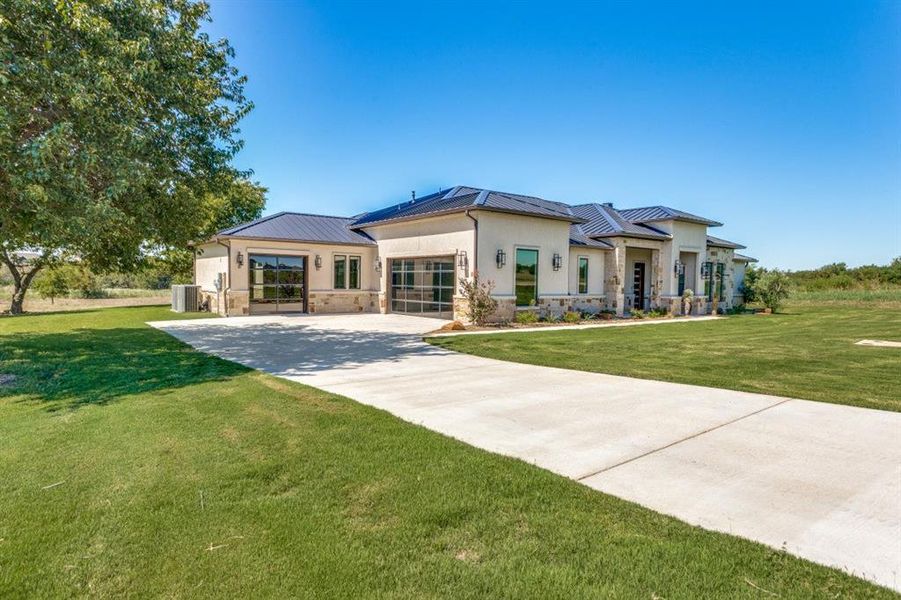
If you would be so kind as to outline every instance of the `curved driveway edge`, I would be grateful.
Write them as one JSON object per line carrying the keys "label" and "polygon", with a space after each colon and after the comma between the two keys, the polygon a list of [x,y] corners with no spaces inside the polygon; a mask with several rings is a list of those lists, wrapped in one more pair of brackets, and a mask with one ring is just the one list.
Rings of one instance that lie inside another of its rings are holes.
{"label": "curved driveway edge", "polygon": [[755,540],[819,563],[838,567],[901,592],[901,414],[742,392],[520,364],[460,354],[428,345],[420,336],[436,328],[436,320],[398,315],[359,314],[220,318],[149,323],[202,351],[356,400],[483,449],[516,457],[601,490],[697,525]]}

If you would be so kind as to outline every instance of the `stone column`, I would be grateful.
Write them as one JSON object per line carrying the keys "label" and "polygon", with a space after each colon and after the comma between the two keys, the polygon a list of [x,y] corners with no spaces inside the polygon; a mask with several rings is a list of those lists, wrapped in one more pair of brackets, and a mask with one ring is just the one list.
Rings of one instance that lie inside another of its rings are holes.
{"label": "stone column", "polygon": [[662,254],[659,249],[651,249],[651,277],[650,304],[649,308],[655,308],[660,307],[661,291],[663,286]]}
{"label": "stone column", "polygon": [[624,289],[626,264],[626,245],[622,239],[611,238],[606,240],[613,245],[614,249],[606,253],[605,260],[605,283],[604,288],[606,299],[606,308],[614,310],[618,316],[623,314],[625,301]]}

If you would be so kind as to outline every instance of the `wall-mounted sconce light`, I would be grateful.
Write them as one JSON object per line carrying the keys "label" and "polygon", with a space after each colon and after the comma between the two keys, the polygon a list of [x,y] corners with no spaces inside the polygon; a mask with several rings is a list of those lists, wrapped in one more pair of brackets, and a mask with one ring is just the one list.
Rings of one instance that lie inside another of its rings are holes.
{"label": "wall-mounted sconce light", "polygon": [[679,275],[680,275],[684,274],[685,270],[685,265],[680,260],[676,260],[674,264],[674,274]]}
{"label": "wall-mounted sconce light", "polygon": [[562,267],[562,257],[559,253],[554,253],[552,260],[553,271],[559,271]]}
{"label": "wall-mounted sconce light", "polygon": [[458,266],[461,268],[466,268],[468,264],[468,258],[467,253],[464,249],[458,252],[459,259],[458,262]]}
{"label": "wall-mounted sconce light", "polygon": [[374,264],[374,268],[377,273],[381,273],[382,269],[381,260],[379,256],[376,256]]}
{"label": "wall-mounted sconce light", "polygon": [[244,255],[239,251],[237,254],[236,258],[236,262],[238,267],[242,267],[244,263]]}
{"label": "wall-mounted sconce light", "polygon": [[496,260],[497,268],[500,269],[505,266],[506,262],[506,252],[502,249],[497,249]]}
{"label": "wall-mounted sconce light", "polygon": [[316,254],[314,261],[315,268],[318,270],[322,268],[322,259],[321,255]]}

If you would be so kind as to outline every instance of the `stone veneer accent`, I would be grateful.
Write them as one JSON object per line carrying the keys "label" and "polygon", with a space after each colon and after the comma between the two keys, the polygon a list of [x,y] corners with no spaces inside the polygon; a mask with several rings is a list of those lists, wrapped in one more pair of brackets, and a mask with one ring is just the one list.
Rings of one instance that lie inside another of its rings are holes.
{"label": "stone veneer accent", "polygon": [[308,299],[308,312],[312,314],[333,313],[378,312],[379,302],[379,293],[360,290],[352,290],[350,291],[326,292],[309,292]]}
{"label": "stone veneer accent", "polygon": [[249,314],[249,291],[233,291],[231,290],[220,293],[213,291],[201,290],[201,302],[207,302],[211,312],[217,312],[222,316],[240,316]]}

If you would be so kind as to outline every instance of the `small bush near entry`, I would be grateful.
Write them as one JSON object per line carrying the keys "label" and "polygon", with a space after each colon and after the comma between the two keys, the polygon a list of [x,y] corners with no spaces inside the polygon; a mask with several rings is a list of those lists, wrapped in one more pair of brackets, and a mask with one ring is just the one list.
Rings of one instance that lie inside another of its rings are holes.
{"label": "small bush near entry", "polygon": [[463,279],[460,283],[460,292],[467,302],[466,314],[470,321],[479,326],[484,325],[487,320],[497,309],[497,302],[491,295],[494,285],[493,281],[488,281],[482,282],[477,271],[473,271],[473,277],[467,280]]}
{"label": "small bush near entry", "polygon": [[647,312],[647,316],[651,318],[659,318],[667,316],[669,314],[667,310],[657,307],[659,308],[654,308]]}
{"label": "small bush near entry", "polygon": [[646,315],[645,311],[641,309],[632,309],[631,314],[632,318],[637,319],[643,319],[647,316]]}
{"label": "small bush near entry", "polygon": [[754,292],[756,297],[768,308],[775,312],[790,295],[789,287],[790,283],[789,279],[784,272],[774,268],[773,270],[762,273],[754,284]]}
{"label": "small bush near entry", "polygon": [[581,313],[573,311],[567,311],[563,316],[563,320],[568,323],[576,323],[581,321],[582,317]]}
{"label": "small bush near entry", "polygon": [[601,311],[597,314],[597,318],[601,320],[613,320],[615,317],[615,311],[607,309]]}
{"label": "small bush near entry", "polygon": [[515,321],[520,324],[533,324],[538,322],[538,315],[534,311],[528,310],[518,311],[516,314]]}

